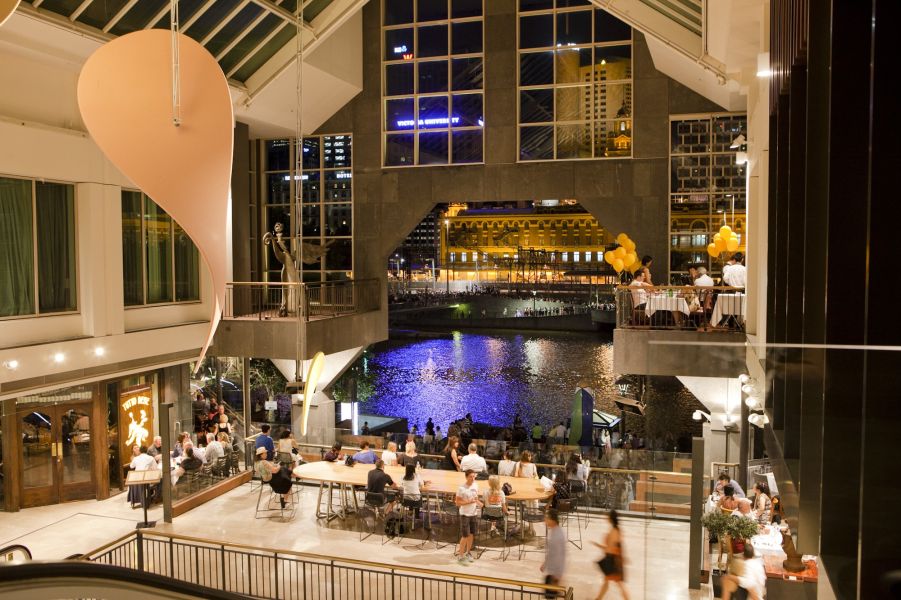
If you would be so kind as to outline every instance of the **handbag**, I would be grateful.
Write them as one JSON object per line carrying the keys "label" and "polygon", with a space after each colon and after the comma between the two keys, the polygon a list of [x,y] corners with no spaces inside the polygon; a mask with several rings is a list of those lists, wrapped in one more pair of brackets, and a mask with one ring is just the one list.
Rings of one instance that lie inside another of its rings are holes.
{"label": "handbag", "polygon": [[598,565],[603,574],[608,575],[615,571],[615,559],[613,555],[607,554],[597,562]]}
{"label": "handbag", "polygon": [[347,456],[345,460],[345,465],[348,466],[353,467],[355,463],[355,459],[351,456]]}

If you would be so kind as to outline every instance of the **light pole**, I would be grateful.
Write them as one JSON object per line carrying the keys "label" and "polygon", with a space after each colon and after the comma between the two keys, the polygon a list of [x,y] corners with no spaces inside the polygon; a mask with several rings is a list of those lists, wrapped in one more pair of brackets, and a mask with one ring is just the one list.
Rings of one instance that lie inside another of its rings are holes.
{"label": "light pole", "polygon": [[446,289],[446,293],[449,293],[450,267],[451,269],[450,260],[450,251],[449,228],[450,223],[449,219],[444,219],[445,231],[445,267]]}

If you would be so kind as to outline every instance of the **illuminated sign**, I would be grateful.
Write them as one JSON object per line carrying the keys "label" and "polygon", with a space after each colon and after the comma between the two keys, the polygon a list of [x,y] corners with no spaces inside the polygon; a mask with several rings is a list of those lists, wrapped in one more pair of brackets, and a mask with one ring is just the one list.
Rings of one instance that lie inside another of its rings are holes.
{"label": "illuminated sign", "polygon": [[153,420],[152,389],[148,386],[144,386],[125,391],[119,397],[119,420],[121,447],[121,459],[124,464],[131,461],[133,446],[149,446],[152,440]]}
{"label": "illuminated sign", "polygon": [[404,128],[413,127],[415,122],[421,127],[433,127],[450,124],[455,125],[459,124],[460,120],[460,117],[443,117],[441,118],[435,118],[419,119],[417,122],[412,119],[404,120],[398,120],[396,123],[398,128]]}
{"label": "illuminated sign", "polygon": [[402,54],[407,53],[408,49],[406,45],[402,45],[400,46],[396,46],[393,48],[394,54]]}

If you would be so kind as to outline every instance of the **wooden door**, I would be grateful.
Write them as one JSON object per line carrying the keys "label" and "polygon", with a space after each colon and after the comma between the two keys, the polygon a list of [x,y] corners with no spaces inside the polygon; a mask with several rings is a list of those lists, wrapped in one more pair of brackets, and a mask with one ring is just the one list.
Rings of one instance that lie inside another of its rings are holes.
{"label": "wooden door", "polygon": [[90,402],[52,405],[25,405],[18,409],[19,439],[22,439],[20,462],[21,507],[39,506],[74,500],[91,498],[95,496],[94,476],[91,457],[91,423],[92,407]]}

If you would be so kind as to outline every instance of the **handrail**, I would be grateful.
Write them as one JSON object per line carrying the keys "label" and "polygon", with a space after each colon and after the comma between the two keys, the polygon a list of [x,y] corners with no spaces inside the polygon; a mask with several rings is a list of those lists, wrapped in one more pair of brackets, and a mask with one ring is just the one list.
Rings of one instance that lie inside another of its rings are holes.
{"label": "handrail", "polygon": [[223,310],[223,319],[255,319],[259,320],[286,319],[304,321],[321,318],[332,318],[378,310],[381,305],[381,280],[375,278],[363,279],[317,282],[227,282],[225,303]]}
{"label": "handrail", "polygon": [[616,308],[616,327],[620,329],[656,329],[701,331],[705,332],[722,331],[743,332],[747,305],[747,294],[744,288],[725,286],[692,286],[644,285],[619,285],[614,289]]}
{"label": "handrail", "polygon": [[[591,466],[589,470],[593,472],[607,472],[619,474],[627,473],[636,474],[646,473],[652,475],[678,475],[690,477],[691,473],[683,473],[675,471],[661,471],[646,469],[630,469],[624,468],[598,467]],[[331,445],[316,444],[310,443],[298,443],[298,447],[304,447],[322,449],[326,450],[331,449]],[[562,464],[538,463],[533,463],[539,468],[564,469],[566,465]],[[438,459],[442,459],[444,455],[422,453],[418,451],[417,456]],[[342,450],[361,450],[356,446],[348,446],[342,445]],[[485,458],[486,462],[493,463],[499,463],[500,459]],[[380,453],[385,451],[385,449],[369,448],[374,452]],[[399,451],[398,454],[403,453]]]}
{"label": "handrail", "polygon": [[138,587],[145,589],[144,595],[151,590],[157,592],[161,590],[171,592],[186,598],[208,598],[216,600],[245,600],[247,596],[207,587],[147,572],[130,569],[124,567],[84,561],[67,561],[35,561],[24,563],[7,565],[0,569],[0,591],[8,585],[17,583],[38,584],[42,581],[49,582],[56,581],[63,582],[75,580],[106,580]]}
{"label": "handrail", "polygon": [[240,543],[212,540],[168,532],[141,529],[136,532],[131,532],[97,549],[83,555],[84,560],[91,560],[91,556],[97,555],[124,542],[130,541],[139,534],[143,536],[152,536],[225,548],[233,548],[257,553],[290,556],[305,559],[355,565],[381,571],[388,570],[394,572],[436,576],[454,579],[461,579],[501,585],[519,587],[526,586],[540,590],[567,592],[566,587],[473,574],[444,571],[401,565],[388,565],[387,563],[290,550],[276,550]]}
{"label": "handrail", "polygon": [[32,559],[32,555],[30,551],[26,546],[19,544],[12,544],[0,549],[0,562],[5,562],[2,558],[6,555],[14,552],[19,551],[26,555],[28,561]]}

